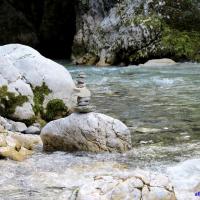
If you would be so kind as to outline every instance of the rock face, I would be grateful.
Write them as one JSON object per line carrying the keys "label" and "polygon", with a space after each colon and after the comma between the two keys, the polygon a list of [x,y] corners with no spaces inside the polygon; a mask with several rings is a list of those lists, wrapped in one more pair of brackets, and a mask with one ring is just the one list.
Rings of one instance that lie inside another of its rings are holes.
{"label": "rock face", "polygon": [[72,45],[73,47],[73,59],[76,64],[87,64],[91,65],[95,64],[102,65],[108,65],[117,63],[142,63],[152,58],[171,57],[186,59],[200,60],[199,51],[200,11],[199,0],[115,0],[99,0],[98,2],[95,0],[73,1],[67,0],[28,0],[1,0],[0,5],[1,9],[0,14],[0,32],[0,44],[15,43],[20,43],[31,46],[42,52],[46,56],[54,58],[70,58]]}
{"label": "rock face", "polygon": [[132,52],[138,51],[143,48],[146,48],[147,44],[152,44],[152,49],[156,47],[153,45],[160,36],[161,32],[161,25],[158,21],[154,22],[150,17],[146,17],[146,21],[152,21],[151,25],[147,23],[143,23],[142,15],[136,18],[136,14],[142,5],[144,1],[131,1],[126,0],[119,3],[104,3],[104,1],[99,1],[97,6],[94,6],[95,2],[94,0],[90,0],[87,5],[88,9],[87,12],[83,13],[79,23],[77,26],[77,33],[74,40],[73,53],[73,59],[80,61],[80,56],[84,57],[94,55],[93,57],[99,57],[98,62],[92,64],[97,64],[98,66],[102,66],[111,65],[116,63],[123,62],[127,63],[127,56],[130,56]]}
{"label": "rock face", "polygon": [[72,57],[75,63],[80,64],[96,64],[99,66],[104,66],[123,63],[127,64],[132,63],[141,63],[152,58],[170,57],[178,59],[200,59],[199,52],[200,47],[198,42],[200,38],[198,22],[200,22],[200,11],[199,4],[196,0],[192,1],[182,0],[181,2],[177,0],[163,0],[159,1],[139,0],[135,1],[131,0],[125,0],[117,1],[113,0],[105,1],[87,0],[89,1],[79,1],[78,7],[79,13],[77,13],[77,32],[74,39],[73,49],[73,53]]}
{"label": "rock face", "polygon": [[65,115],[75,102],[74,89],[75,85],[68,71],[62,66],[44,57],[30,47],[17,44],[11,44],[11,45],[0,46],[0,111],[1,115],[10,118],[21,120],[33,120],[38,117],[49,120],[52,120],[56,115],[61,116]]}
{"label": "rock face", "polygon": [[121,122],[108,116],[102,114],[96,113],[90,112],[92,113],[82,114],[74,113],[69,116],[68,117],[53,121],[49,123],[43,128],[41,132],[41,136],[45,150],[50,151],[56,150],[67,151],[83,151],[100,152],[104,151],[115,152],[123,152],[129,150],[131,147],[131,138],[130,133],[127,127]]}

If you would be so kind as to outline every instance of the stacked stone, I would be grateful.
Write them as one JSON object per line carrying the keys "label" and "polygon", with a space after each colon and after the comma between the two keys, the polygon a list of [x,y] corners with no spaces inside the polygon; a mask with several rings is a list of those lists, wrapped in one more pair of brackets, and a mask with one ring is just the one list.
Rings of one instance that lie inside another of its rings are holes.
{"label": "stacked stone", "polygon": [[90,103],[91,98],[91,94],[89,90],[87,88],[85,82],[86,74],[84,72],[80,72],[77,77],[77,88],[79,91],[80,92],[77,98],[77,106],[75,107],[75,111],[81,113],[88,113],[94,111],[94,106],[89,105]]}
{"label": "stacked stone", "polygon": [[84,72],[80,72],[77,77],[77,88],[81,88],[86,87],[85,81],[86,75]]}

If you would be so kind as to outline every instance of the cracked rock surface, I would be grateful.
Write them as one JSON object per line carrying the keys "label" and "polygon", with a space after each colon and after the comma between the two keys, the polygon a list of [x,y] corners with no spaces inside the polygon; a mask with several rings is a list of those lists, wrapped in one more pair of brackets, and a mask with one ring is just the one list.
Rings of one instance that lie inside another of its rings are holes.
{"label": "cracked rock surface", "polygon": [[58,150],[71,151],[80,151],[101,152],[105,151],[112,152],[123,152],[129,150],[131,147],[131,137],[129,129],[120,121],[116,119],[110,117],[103,114],[91,112],[91,113],[84,114],[74,113],[67,117],[53,121],[49,123],[42,129],[41,133],[41,137],[44,145],[44,149],[48,151]]}

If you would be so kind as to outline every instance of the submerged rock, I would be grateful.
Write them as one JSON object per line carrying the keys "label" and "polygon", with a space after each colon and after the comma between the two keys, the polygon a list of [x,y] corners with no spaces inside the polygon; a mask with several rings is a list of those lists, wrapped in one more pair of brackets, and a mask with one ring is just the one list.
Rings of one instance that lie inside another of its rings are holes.
{"label": "submerged rock", "polygon": [[41,134],[42,142],[43,140],[44,150],[51,151],[57,150],[66,151],[83,151],[100,152],[104,151],[115,152],[123,152],[129,150],[131,147],[131,139],[130,132],[124,124],[118,120],[110,117],[103,114],[90,112],[92,113],[82,114],[74,113],[69,116],[68,117],[53,121],[49,123],[42,129]]}
{"label": "submerged rock", "polygon": [[18,44],[11,44],[0,47],[0,113],[6,117],[21,120],[25,120],[34,121],[36,116],[42,117],[44,119],[54,119],[54,117],[58,115],[65,116],[69,110],[75,103],[75,93],[74,91],[75,85],[67,69],[51,60],[44,57],[35,50],[30,47]]}

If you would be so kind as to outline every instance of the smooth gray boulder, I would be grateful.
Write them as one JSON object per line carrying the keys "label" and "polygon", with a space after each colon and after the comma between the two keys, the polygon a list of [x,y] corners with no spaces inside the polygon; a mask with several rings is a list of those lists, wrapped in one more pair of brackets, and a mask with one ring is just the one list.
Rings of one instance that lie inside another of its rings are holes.
{"label": "smooth gray boulder", "polygon": [[[0,111],[5,117],[12,118],[19,120],[27,120],[32,119],[37,115],[42,116],[41,113],[48,115],[46,108],[49,103],[49,107],[55,107],[59,102],[63,107],[63,103],[67,107],[63,109],[66,113],[75,103],[75,94],[74,90],[75,86],[71,76],[65,67],[51,60],[44,57],[38,52],[30,47],[18,44],[10,44],[8,45],[0,46],[0,90],[1,94],[0,99]],[[3,102],[2,98],[6,99],[11,106],[7,107]],[[59,108],[61,106],[57,106]],[[61,113],[59,109],[59,113]],[[50,114],[52,115],[52,111]],[[55,114],[56,116],[56,109]]]}
{"label": "smooth gray boulder", "polygon": [[42,142],[43,140],[44,150],[51,151],[57,150],[66,151],[81,151],[100,152],[104,151],[113,152],[123,152],[131,149],[131,137],[129,129],[120,121],[116,119],[110,117],[103,114],[91,112],[91,113],[84,114],[74,113],[67,117],[53,121],[49,123],[42,129],[41,134]]}

